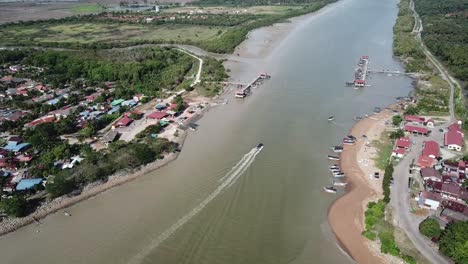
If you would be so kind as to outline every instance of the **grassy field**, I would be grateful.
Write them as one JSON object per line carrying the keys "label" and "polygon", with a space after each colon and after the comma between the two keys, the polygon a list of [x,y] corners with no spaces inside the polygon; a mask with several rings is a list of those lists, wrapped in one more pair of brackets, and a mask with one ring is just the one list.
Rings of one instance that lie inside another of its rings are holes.
{"label": "grassy field", "polygon": [[50,25],[41,23],[27,26],[13,26],[0,29],[0,42],[7,44],[19,43],[25,41],[32,41],[35,43],[47,42],[68,43],[91,43],[104,41],[109,42],[128,42],[140,40],[151,40],[177,41],[190,40],[195,42],[215,39],[224,32],[222,27],[214,27],[187,25],[163,25],[129,24],[105,23],[69,23],[57,25]]}
{"label": "grassy field", "polygon": [[202,7],[189,6],[185,7],[181,7],[165,9],[162,10],[163,13],[188,13],[193,12],[197,13],[199,11],[204,13],[213,14],[252,14],[256,15],[267,14],[273,14],[277,15],[286,13],[293,10],[298,10],[302,8],[302,6],[261,6],[239,7],[218,6],[208,7]]}
{"label": "grassy field", "polygon": [[372,144],[377,150],[377,156],[374,160],[376,163],[376,165],[379,169],[384,170],[388,163],[393,149],[393,145],[387,133],[383,133],[380,139],[378,140],[373,140]]}
{"label": "grassy field", "polygon": [[99,4],[95,3],[91,3],[89,4],[82,4],[75,6],[74,5],[71,9],[72,12],[76,14],[89,13],[94,13],[103,11],[105,9]]}

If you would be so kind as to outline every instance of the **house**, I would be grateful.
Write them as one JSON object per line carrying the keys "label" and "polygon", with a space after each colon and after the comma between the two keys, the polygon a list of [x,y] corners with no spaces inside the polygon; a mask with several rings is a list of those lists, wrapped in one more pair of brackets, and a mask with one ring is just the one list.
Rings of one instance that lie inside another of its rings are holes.
{"label": "house", "polygon": [[439,154],[440,151],[438,143],[434,141],[424,141],[424,147],[422,151],[422,155],[430,157],[435,159],[436,157],[437,159],[440,155]]}
{"label": "house", "polygon": [[404,148],[397,148],[393,150],[391,156],[394,157],[399,158],[403,158],[405,154],[405,152],[406,152]]}
{"label": "house", "polygon": [[17,144],[16,142],[10,142],[5,146],[2,148],[4,149],[11,152],[18,153],[23,151],[27,149],[30,145],[31,144],[24,142],[26,143],[21,143]]}
{"label": "house", "polygon": [[29,123],[25,124],[25,127],[28,128],[33,128],[38,125],[40,124],[47,123],[55,122],[56,120],[55,116],[51,116],[47,115],[49,116],[45,116],[32,121]]}
{"label": "house", "polygon": [[127,116],[124,116],[122,117],[115,123],[114,124],[115,127],[126,127],[130,125],[133,121],[133,119],[132,119]]}
{"label": "house", "polygon": [[426,168],[433,167],[436,163],[436,159],[423,155],[420,155],[418,158],[417,162],[417,166],[421,168]]}
{"label": "house", "polygon": [[411,142],[409,138],[407,137],[402,137],[398,139],[397,140],[395,144],[396,147],[398,148],[402,148],[406,150],[410,148],[411,146]]}
{"label": "house", "polygon": [[422,168],[420,172],[421,176],[425,182],[429,180],[436,182],[442,182],[442,176],[438,171],[431,167],[426,167],[428,168]]}
{"label": "house", "polygon": [[161,103],[159,105],[158,103],[155,107],[155,109],[159,110],[160,111],[164,110],[166,107],[166,105]]}
{"label": "house", "polygon": [[419,125],[423,125],[425,121],[425,118],[423,117],[410,115],[406,115],[404,118],[406,122],[411,123],[417,124]]}
{"label": "house", "polygon": [[405,125],[404,128],[405,131],[408,132],[416,134],[427,135],[429,134],[430,130],[424,127],[421,127],[409,125]]}
{"label": "house", "polygon": [[111,103],[111,106],[117,106],[121,104],[121,103],[125,101],[124,99],[117,99],[115,101],[114,99]]}
{"label": "house", "polygon": [[419,197],[417,199],[419,206],[425,207],[430,209],[433,210],[437,210],[438,206],[439,207],[442,200],[442,196],[438,193],[430,192],[426,191],[422,191],[419,193]]}
{"label": "house", "polygon": [[104,143],[110,143],[114,142],[117,138],[119,134],[120,133],[116,130],[110,130],[105,134],[103,135],[102,140]]}
{"label": "house", "polygon": [[157,119],[159,120],[167,116],[168,114],[166,112],[162,112],[156,111],[147,116],[147,118],[153,119]]}
{"label": "house", "polygon": [[18,183],[16,187],[16,190],[19,191],[29,190],[34,188],[37,185],[41,183],[42,183],[43,179],[41,178],[32,178],[30,179],[21,179]]}
{"label": "house", "polygon": [[455,123],[448,127],[448,131],[444,135],[444,144],[448,149],[457,151],[461,151],[463,146],[463,139],[464,135],[459,124]]}
{"label": "house", "polygon": [[134,96],[133,99],[134,101],[138,102],[142,100],[145,96],[144,94],[138,94]]}
{"label": "house", "polygon": [[120,110],[120,106],[113,106],[115,107],[111,107],[113,108],[106,113],[108,114],[112,114]]}

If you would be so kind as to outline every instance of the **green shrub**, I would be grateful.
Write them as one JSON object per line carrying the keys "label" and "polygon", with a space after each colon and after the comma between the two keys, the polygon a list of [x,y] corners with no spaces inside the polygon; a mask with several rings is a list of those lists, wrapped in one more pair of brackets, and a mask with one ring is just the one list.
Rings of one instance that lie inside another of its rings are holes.
{"label": "green shrub", "polygon": [[430,238],[436,237],[437,238],[441,235],[441,231],[439,223],[434,219],[432,218],[428,218],[426,219],[420,223],[419,227],[419,231],[424,235]]}

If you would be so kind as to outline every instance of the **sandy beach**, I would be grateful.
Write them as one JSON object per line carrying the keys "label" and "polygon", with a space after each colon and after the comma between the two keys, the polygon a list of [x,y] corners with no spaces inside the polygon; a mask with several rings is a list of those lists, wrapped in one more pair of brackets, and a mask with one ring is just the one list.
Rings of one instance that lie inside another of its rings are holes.
{"label": "sandy beach", "polygon": [[[381,255],[376,247],[368,242],[371,242],[360,234],[364,229],[364,211],[369,201],[376,200],[382,196],[382,192],[381,188],[382,178],[378,179],[369,176],[376,172],[380,172],[382,175],[382,171],[374,167],[372,158],[375,156],[377,150],[369,145],[374,140],[378,140],[385,129],[385,122],[391,118],[392,114],[390,110],[385,110],[380,113],[366,118],[355,124],[349,132],[359,139],[356,145],[352,146],[344,146],[344,150],[341,155],[341,164],[342,170],[346,173],[349,187],[347,193],[334,202],[329,210],[328,219],[333,231],[340,243],[355,261],[359,263],[386,263],[393,262],[386,256]],[[362,138],[364,134],[368,138]]]}

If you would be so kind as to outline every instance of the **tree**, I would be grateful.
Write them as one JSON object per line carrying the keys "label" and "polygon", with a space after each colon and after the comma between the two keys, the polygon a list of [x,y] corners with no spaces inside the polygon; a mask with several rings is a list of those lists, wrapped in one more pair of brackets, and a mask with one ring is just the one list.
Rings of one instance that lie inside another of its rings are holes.
{"label": "tree", "polygon": [[174,97],[173,103],[177,105],[176,106],[174,109],[176,112],[180,112],[184,110],[185,108],[185,104],[182,97],[179,95],[178,95]]}
{"label": "tree", "polygon": [[449,257],[456,263],[468,263],[468,221],[463,222],[454,222],[447,225],[445,229],[442,233],[441,238],[439,244],[439,248],[441,252]]}
{"label": "tree", "polygon": [[396,139],[400,138],[404,136],[404,131],[401,129],[399,129],[399,130],[391,132],[389,136],[391,140],[392,139]]}
{"label": "tree", "polygon": [[435,219],[432,218],[428,218],[426,219],[420,223],[419,227],[419,231],[424,235],[430,238],[436,237],[437,238],[440,236],[441,232],[441,230],[439,224]]}
{"label": "tree", "polygon": [[393,116],[392,120],[392,124],[395,126],[399,126],[403,120],[403,118],[399,115],[395,115],[397,116]]}
{"label": "tree", "polygon": [[405,111],[404,114],[407,115],[414,115],[419,113],[419,109],[415,106],[408,106]]}
{"label": "tree", "polygon": [[385,169],[384,174],[384,176],[382,184],[383,192],[384,196],[383,201],[387,204],[390,200],[390,185],[393,172],[394,169],[392,164],[388,164]]}
{"label": "tree", "polygon": [[64,175],[58,174],[60,175],[55,176],[53,180],[48,182],[46,186],[46,190],[49,194],[51,198],[55,198],[71,192],[73,190],[74,186],[74,182],[68,179],[66,179]]}
{"label": "tree", "polygon": [[7,215],[14,217],[21,217],[26,215],[28,203],[24,197],[19,195],[15,195],[14,197],[8,198],[2,200],[1,205],[2,209],[4,210]]}

